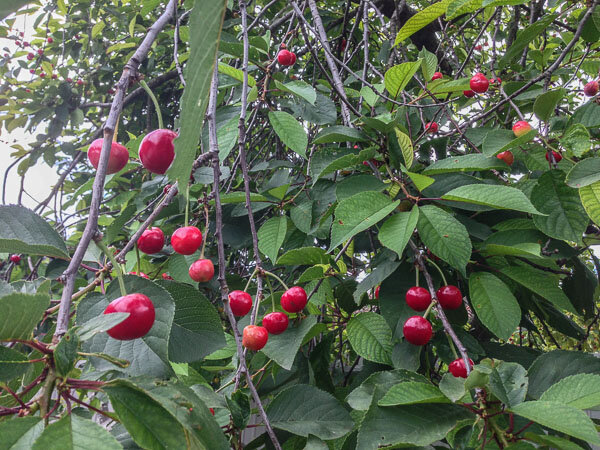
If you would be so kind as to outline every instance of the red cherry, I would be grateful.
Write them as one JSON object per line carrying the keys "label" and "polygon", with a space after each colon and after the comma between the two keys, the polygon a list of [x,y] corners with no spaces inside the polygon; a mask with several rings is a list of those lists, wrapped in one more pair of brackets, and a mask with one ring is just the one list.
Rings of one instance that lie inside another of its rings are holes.
{"label": "red cherry", "polygon": [[70,83],[73,81],[72,78],[68,77],[67,76],[66,80],[69,84]]}
{"label": "red cherry", "polygon": [[24,47],[29,47],[30,45],[30,43],[26,41],[24,41],[23,44]]}
{"label": "red cherry", "polygon": [[24,37],[24,32],[20,32],[19,35],[22,37]]}
{"label": "red cherry", "polygon": [[470,98],[474,97],[476,95],[474,91],[470,90],[464,90],[463,93],[465,97]]}
{"label": "red cherry", "polygon": [[599,89],[599,82],[594,80],[587,83],[584,88],[584,94],[589,97],[593,97],[594,96],[598,93]]}
{"label": "red cherry", "polygon": [[43,72],[41,72],[40,75],[41,78],[45,78],[46,76],[47,75]]}
{"label": "red cherry", "polygon": [[264,316],[262,323],[269,333],[274,335],[278,335],[286,331],[289,323],[289,318],[285,313],[279,312],[273,312]]}
{"label": "red cherry", "polygon": [[41,56],[42,54],[43,56],[44,51],[42,49],[38,49],[37,52],[37,54]]}
{"label": "red cherry", "polygon": [[432,134],[438,132],[438,124],[435,122],[428,122],[425,127],[425,129],[427,132]]}
{"label": "red cherry", "polygon": [[174,150],[173,140],[177,137],[177,133],[167,129],[159,129],[151,132],[144,137],[140,145],[139,151],[139,155],[143,166],[152,173],[161,174],[165,173],[173,161],[175,155]]}
{"label": "red cherry", "polygon": [[56,74],[52,74],[51,78],[53,79],[57,79],[58,77]]}
{"label": "red cherry", "polygon": [[501,84],[502,82],[501,78],[497,77],[499,78],[496,78],[496,82],[497,84]]}
{"label": "red cherry", "polygon": [[28,52],[27,59],[27,60],[31,60],[30,61],[34,59],[35,57],[35,55],[34,54],[30,52],[29,54]]}
{"label": "red cherry", "polygon": [[16,41],[15,43],[17,46],[21,46],[21,42],[20,41]]}
{"label": "red cherry", "polygon": [[264,327],[253,325],[249,325],[244,328],[243,333],[242,345],[246,348],[252,350],[257,351],[261,349],[266,345],[268,338],[268,331]]}
{"label": "red cherry", "polygon": [[497,155],[497,158],[502,160],[508,164],[510,166],[513,164],[514,160],[514,156],[512,152],[508,150],[503,152],[502,152]]}
{"label": "red cherry", "polygon": [[284,66],[290,66],[294,64],[296,60],[296,55],[293,53],[285,49],[281,49],[278,54],[277,59],[279,63],[280,64]]}
{"label": "red cherry", "polygon": [[200,259],[191,264],[189,271],[189,275],[194,281],[199,282],[206,282],[210,281],[213,277],[215,272],[213,262],[209,259]]}
{"label": "red cherry", "polygon": [[[454,377],[467,378],[467,372],[465,364],[463,358],[456,358],[449,366],[449,371]],[[469,358],[470,367],[473,368],[473,361]]]}
{"label": "red cherry", "polygon": [[146,279],[150,279],[148,275],[142,272],[138,272],[132,271],[127,273],[130,275],[134,275],[139,276]]}
{"label": "red cherry", "polygon": [[443,74],[440,72],[435,72],[432,78],[431,77],[431,81],[433,81],[437,79],[441,79],[443,78]]}
{"label": "red cherry", "polygon": [[175,252],[184,255],[190,255],[197,251],[202,243],[202,234],[200,230],[193,226],[186,226],[188,227],[183,227],[176,230],[171,237],[171,244]]}
{"label": "red cherry", "polygon": [[430,322],[422,316],[411,316],[405,323],[403,327],[403,333],[406,340],[412,344],[420,346],[426,345],[432,337],[432,327]]}
{"label": "red cherry", "polygon": [[21,260],[21,257],[19,255],[15,254],[14,254],[10,256],[10,261],[15,264],[19,264]]}
{"label": "red cherry", "polygon": [[134,293],[113,300],[104,310],[104,314],[108,314],[118,312],[127,312],[131,314],[124,321],[110,329],[106,332],[113,338],[119,340],[133,340],[145,336],[151,329],[155,320],[155,309],[153,303],[147,296],[140,293]]}
{"label": "red cherry", "polygon": [[451,310],[458,309],[462,304],[462,294],[460,290],[456,286],[450,285],[446,285],[438,289],[436,296],[442,308]]}
{"label": "red cherry", "polygon": [[35,69],[31,69],[29,70],[30,74],[35,74]]}
{"label": "red cherry", "polygon": [[52,43],[54,42],[52,37],[48,37],[47,42],[51,44]]}
{"label": "red cherry", "polygon": [[173,278],[169,275],[167,273],[163,273],[162,276],[163,279],[166,280],[173,280]]}
{"label": "red cherry", "polygon": [[[556,163],[560,162],[562,159],[562,158],[561,154],[555,151],[552,151],[553,156]],[[549,161],[551,161],[550,160],[549,156],[548,151],[545,156],[546,160]]]}
{"label": "red cherry", "polygon": [[375,290],[374,294],[376,299],[379,299],[380,286],[377,286],[375,289]]}
{"label": "red cherry", "polygon": [[110,95],[116,94],[115,93],[116,91],[112,88],[111,88],[106,92]]}
{"label": "red cherry", "polygon": [[489,82],[485,75],[481,73],[477,73],[471,78],[470,82],[470,86],[471,90],[477,93],[483,93],[487,91],[489,86]]}
{"label": "red cherry", "polygon": [[482,46],[480,45],[476,45],[474,48],[474,50],[479,51],[481,51],[482,50]]}
{"label": "red cherry", "polygon": [[33,92],[31,90],[27,88],[26,90],[25,88],[25,92],[29,93]]}
{"label": "red cherry", "polygon": [[284,310],[291,313],[297,313],[301,311],[306,306],[307,302],[307,295],[305,290],[302,287],[296,286],[289,289],[282,295],[281,300],[281,305]]}
{"label": "red cherry", "polygon": [[76,84],[80,86],[84,84],[85,83],[81,80],[79,78],[76,82]]}
{"label": "red cherry", "polygon": [[429,306],[431,302],[431,296],[428,290],[422,287],[415,286],[410,288],[407,292],[405,296],[406,302],[409,307],[416,311],[425,311]]}
{"label": "red cherry", "polygon": [[235,290],[230,293],[228,297],[229,299],[229,304],[233,314],[239,317],[244,316],[250,312],[252,305],[252,297],[247,292],[239,290]]}
{"label": "red cherry", "polygon": [[[127,163],[129,158],[129,153],[126,147],[116,142],[112,142],[110,152],[107,170],[107,174],[111,174],[116,173],[123,169]],[[100,156],[103,144],[103,139],[99,138],[92,142],[88,150],[88,158],[93,167],[97,169],[98,168]]]}
{"label": "red cherry", "polygon": [[146,254],[154,254],[159,252],[163,248],[165,241],[165,237],[163,232],[160,228],[156,227],[151,227],[153,228],[146,229],[139,238],[137,242],[137,246],[140,251]]}
{"label": "red cherry", "polygon": [[515,136],[518,137],[522,136],[527,133],[532,129],[531,125],[528,122],[524,121],[518,121],[513,125],[512,129]]}

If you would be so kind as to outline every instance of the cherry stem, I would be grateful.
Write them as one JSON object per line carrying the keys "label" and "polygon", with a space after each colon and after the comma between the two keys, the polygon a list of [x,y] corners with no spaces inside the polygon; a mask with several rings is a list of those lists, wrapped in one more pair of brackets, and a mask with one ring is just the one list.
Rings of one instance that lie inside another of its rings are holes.
{"label": "cherry stem", "polygon": [[288,287],[283,281],[283,280],[273,273],[272,272],[264,271],[263,272],[264,274],[272,277],[279,281],[280,284],[284,287],[286,291],[290,289]]}
{"label": "cherry stem", "polygon": [[120,266],[113,255],[108,248],[101,239],[95,241],[97,245],[108,258],[111,262],[113,267],[117,274],[121,295],[123,296],[127,295],[123,278],[123,274],[121,270]]}
{"label": "cherry stem", "polygon": [[186,203],[185,214],[184,222],[184,226],[188,226],[189,214],[189,183],[186,188],[185,199]]}
{"label": "cherry stem", "polygon": [[207,236],[209,227],[209,215],[208,206],[205,204],[204,208],[205,212],[205,220],[204,237],[201,250],[200,259],[203,259],[204,257],[205,248],[207,240]]}
{"label": "cherry stem", "polygon": [[449,334],[446,333],[446,336],[448,340],[450,348],[452,351],[453,355],[455,359],[458,359],[459,357],[457,353],[456,349],[452,340]]}
{"label": "cherry stem", "polygon": [[275,312],[275,307],[276,309],[275,302],[272,288],[269,278],[266,278],[267,285],[268,285],[271,298],[273,312]]}
{"label": "cherry stem", "polygon": [[427,318],[427,317],[431,311],[436,301],[432,299],[432,300],[429,305],[424,314],[423,313],[423,318]]}
{"label": "cherry stem", "polygon": [[258,268],[255,268],[245,286],[244,291],[245,292],[247,292],[248,288],[249,288],[250,284],[257,273],[258,272]]}
{"label": "cherry stem", "polygon": [[445,277],[442,271],[438,265],[430,258],[428,258],[430,257],[426,258],[427,262],[434,266],[436,268],[440,275],[445,287],[447,284],[447,282]]}
{"label": "cherry stem", "polygon": [[137,266],[138,276],[141,272],[141,268],[140,255],[138,246],[136,244],[136,252]]}
{"label": "cherry stem", "polygon": [[158,128],[161,129],[163,128],[163,122],[162,115],[161,113],[159,104],[154,94],[147,84],[144,80],[140,80],[139,82],[142,87],[146,92],[153,102],[157,116],[158,122]]}
{"label": "cherry stem", "polygon": [[419,274],[420,270],[418,266],[414,268],[416,269],[415,286],[417,286],[418,288],[419,284]]}

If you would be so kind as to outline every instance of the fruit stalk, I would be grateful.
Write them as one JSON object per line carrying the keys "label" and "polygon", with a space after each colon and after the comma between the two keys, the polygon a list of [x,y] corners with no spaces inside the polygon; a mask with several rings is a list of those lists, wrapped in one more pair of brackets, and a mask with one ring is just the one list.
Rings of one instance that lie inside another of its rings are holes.
{"label": "fruit stalk", "polygon": [[[121,294],[123,296],[127,295],[123,278],[123,274],[120,266],[116,259],[106,245],[102,242],[101,238],[99,238],[94,240],[96,244],[108,258],[117,274],[118,281]],[[139,259],[138,260],[138,274],[139,272]],[[137,257],[139,258],[139,252]]]}
{"label": "fruit stalk", "polygon": [[160,110],[160,106],[154,94],[150,88],[144,80],[140,80],[139,83],[146,92],[151,99],[154,105],[157,117],[158,123],[158,129],[163,129],[163,123],[162,114]]}

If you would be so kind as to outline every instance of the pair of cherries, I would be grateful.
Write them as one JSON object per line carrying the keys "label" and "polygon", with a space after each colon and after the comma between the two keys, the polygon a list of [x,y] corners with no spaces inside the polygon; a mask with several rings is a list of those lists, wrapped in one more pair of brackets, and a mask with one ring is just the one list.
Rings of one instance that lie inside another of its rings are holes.
{"label": "pair of cherries", "polygon": [[[184,255],[190,255],[196,252],[200,247],[202,243],[202,233],[197,227],[191,226],[187,226],[175,230],[171,237],[171,244],[175,252]],[[154,254],[159,252],[163,247],[165,243],[165,237],[163,231],[157,227],[153,227],[144,231],[137,242],[138,249],[144,253],[149,254]]]}
{"label": "pair of cherries", "polygon": [[[242,345],[251,350],[257,351],[263,348],[267,344],[269,334],[278,335],[287,330],[289,323],[289,318],[285,313],[279,312],[272,312],[265,315],[262,320],[262,326],[251,325],[246,326],[243,331]],[[281,297],[281,305],[284,310],[289,313],[298,313],[303,310],[307,303],[307,293],[302,287],[296,286],[287,290]],[[234,315],[241,316],[248,314],[252,307],[252,297],[246,292],[237,290],[229,293],[229,305]]]}

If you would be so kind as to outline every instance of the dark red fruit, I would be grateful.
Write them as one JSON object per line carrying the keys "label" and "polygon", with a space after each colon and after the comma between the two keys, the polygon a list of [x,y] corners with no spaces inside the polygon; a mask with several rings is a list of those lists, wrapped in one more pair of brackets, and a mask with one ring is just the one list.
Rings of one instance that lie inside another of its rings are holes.
{"label": "dark red fruit", "polygon": [[51,78],[53,79],[57,79],[58,77],[56,74],[52,74]]}
{"label": "dark red fruit", "polygon": [[54,42],[52,37],[48,37],[47,42],[51,44],[52,43]]}
{"label": "dark red fruit", "polygon": [[489,87],[489,80],[485,76],[485,75],[481,73],[477,73],[471,78],[470,82],[470,86],[471,90],[477,93],[483,93],[487,91]]}
{"label": "dark red fruit", "polygon": [[199,282],[206,282],[210,281],[213,277],[215,272],[213,262],[209,259],[200,259],[191,264],[189,271],[189,275],[194,281]]}
{"label": "dark red fruit", "polygon": [[233,314],[238,317],[245,316],[251,310],[252,306],[252,297],[247,292],[239,290],[235,290],[230,293],[228,297],[229,299],[229,304]]}
{"label": "dark red fruit", "polygon": [[428,290],[422,287],[415,287],[410,288],[406,293],[405,297],[407,305],[411,308],[416,311],[425,311],[429,306],[431,302],[431,296]]}
{"label": "dark red fruit", "polygon": [[67,76],[66,80],[69,84],[70,83],[73,81],[72,78],[68,77]]}
{"label": "dark red fruit", "polygon": [[243,333],[242,345],[246,348],[252,350],[257,351],[263,348],[266,344],[268,340],[268,331],[264,327],[253,325],[249,325],[244,328]]}
{"label": "dark red fruit", "polygon": [[35,69],[31,69],[29,70],[30,74],[35,74]]}
{"label": "dark red fruit", "polygon": [[167,129],[159,129],[151,132],[144,137],[140,145],[139,152],[140,159],[144,167],[151,172],[158,174],[164,174],[172,163],[175,155],[174,150],[173,140],[177,137],[177,133]]}
{"label": "dark red fruit", "polygon": [[10,261],[15,264],[19,264],[21,260],[21,257],[18,255],[15,254],[10,256]]}
{"label": "dark red fruit", "polygon": [[[116,173],[123,169],[127,163],[129,158],[129,154],[126,147],[116,142],[112,142],[110,152],[107,170],[107,174],[111,174]],[[100,138],[93,141],[88,150],[88,158],[93,167],[97,169],[98,168],[100,156],[103,144],[103,139]]]}
{"label": "dark red fruit", "polygon": [[289,66],[293,65],[296,61],[296,55],[292,52],[289,51],[285,49],[281,49],[278,54],[277,59],[279,63],[280,64],[284,66]]}
{"label": "dark red fruit", "polygon": [[287,330],[289,322],[289,318],[285,313],[279,312],[273,312],[264,316],[262,323],[267,330],[270,334],[277,335],[282,333]]}
{"label": "dark red fruit", "polygon": [[432,78],[431,77],[431,81],[433,81],[437,79],[441,79],[443,78],[443,74],[440,72],[435,72]]}
{"label": "dark red fruit", "polygon": [[47,77],[46,76],[46,75],[43,71],[41,74],[40,72],[40,77],[43,78]]}
{"label": "dark red fruit", "polygon": [[163,273],[162,276],[163,279],[166,280],[173,280],[173,278],[169,275],[167,273]]}
{"label": "dark red fruit", "polygon": [[497,155],[497,158],[502,160],[505,162],[510,166],[513,164],[514,160],[514,156],[511,151],[507,150],[507,151],[502,152]]}
{"label": "dark red fruit", "polygon": [[35,57],[34,53],[30,53],[32,52],[28,53],[27,58],[27,60],[31,61],[31,59],[32,61]]}
{"label": "dark red fruit", "polygon": [[584,88],[584,94],[589,97],[591,97],[595,96],[598,92],[600,87],[598,81],[593,80],[587,83]]}
{"label": "dark red fruit", "polygon": [[42,49],[38,49],[37,52],[37,54],[41,56],[44,53]]}
{"label": "dark red fruit", "polygon": [[428,343],[432,336],[432,327],[430,322],[422,316],[411,316],[405,323],[403,327],[403,332],[405,339],[413,345],[422,346]]}
{"label": "dark red fruit", "polygon": [[110,303],[104,311],[104,314],[109,314],[117,312],[127,312],[131,314],[124,321],[110,329],[106,332],[113,338],[119,340],[133,340],[145,336],[151,329],[155,320],[155,311],[153,303],[147,296],[140,293],[134,293],[118,298]]}
{"label": "dark red fruit", "polygon": [[474,48],[474,50],[479,51],[481,51],[482,50],[482,46],[480,45],[476,45]]}
{"label": "dark red fruit", "polygon": [[[561,154],[555,151],[552,151],[553,156],[556,163],[560,162],[562,159],[562,158]],[[547,152],[545,156],[546,160],[550,162],[550,158],[548,152]]]}
{"label": "dark red fruit", "polygon": [[474,97],[476,95],[474,91],[470,90],[464,90],[463,93],[465,97],[470,98]]}
{"label": "dark red fruit", "polygon": [[79,87],[80,86],[84,84],[83,80],[80,80],[80,79],[76,81],[76,83]]}
{"label": "dark red fruit", "polygon": [[530,131],[532,130],[532,128],[530,124],[526,121],[519,121],[514,124],[512,128],[513,132],[516,137],[520,137],[526,134]]}
{"label": "dark red fruit", "polygon": [[438,132],[438,130],[439,128],[437,123],[435,122],[428,122],[425,127],[425,130],[429,133],[433,133],[431,134]]}
{"label": "dark red fruit", "polygon": [[198,228],[191,226],[183,227],[176,230],[171,237],[171,244],[175,252],[184,255],[190,255],[197,251],[202,243],[202,233]]}
{"label": "dark red fruit", "polygon": [[377,286],[375,289],[375,298],[378,299],[379,299],[380,286]]}
{"label": "dark red fruit", "polygon": [[148,275],[142,272],[139,272],[139,275],[137,271],[132,271],[127,273],[130,275],[134,275],[139,276],[146,279],[150,279]]}
{"label": "dark red fruit", "polygon": [[145,230],[137,241],[137,245],[140,251],[146,254],[154,254],[159,252],[163,248],[165,241],[165,237],[163,231],[157,227],[153,227]]}
{"label": "dark red fruit", "polygon": [[[465,363],[463,358],[459,358],[451,362],[449,366],[449,371],[454,377],[467,378],[467,372]],[[474,367],[473,366],[473,361],[469,358],[470,368]]]}
{"label": "dark red fruit", "polygon": [[307,295],[305,290],[302,287],[296,286],[289,289],[282,295],[281,300],[281,305],[284,310],[291,313],[297,313],[303,310],[307,303]]}
{"label": "dark red fruit", "polygon": [[450,285],[446,285],[439,288],[436,294],[438,300],[442,308],[451,310],[458,309],[462,304],[462,294],[460,290],[456,286]]}

